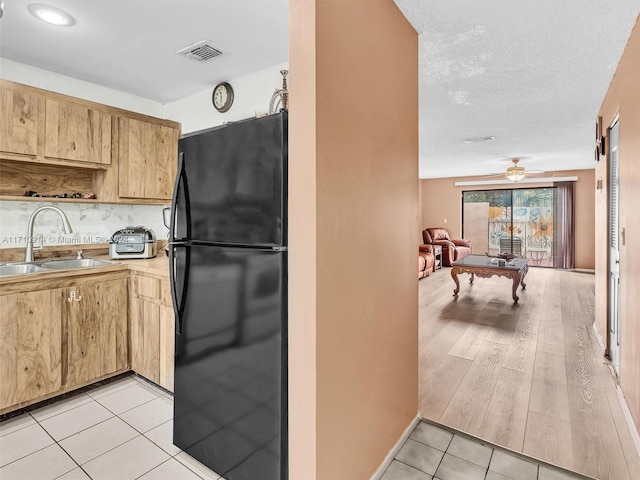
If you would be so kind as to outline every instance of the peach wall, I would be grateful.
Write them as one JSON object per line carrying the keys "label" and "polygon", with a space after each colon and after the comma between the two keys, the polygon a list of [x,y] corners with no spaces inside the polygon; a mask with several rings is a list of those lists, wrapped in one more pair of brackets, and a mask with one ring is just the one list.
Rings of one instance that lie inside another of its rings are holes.
{"label": "peach wall", "polygon": [[[478,180],[478,177],[457,177],[453,178],[425,179],[421,180],[422,198],[422,219],[420,229],[443,226],[448,229],[451,235],[457,238],[461,238],[462,230],[462,191],[508,188],[551,186],[551,183],[527,184],[521,184],[514,187],[510,184],[455,187],[454,182]],[[575,246],[575,267],[581,269],[595,269],[595,220],[593,215],[595,198],[595,189],[594,170],[555,171],[552,175],[557,177],[572,176],[577,176],[575,206],[575,229],[576,233]]]}
{"label": "peach wall", "polygon": [[575,267],[581,269],[595,269],[595,220],[594,216],[596,191],[595,186],[595,170],[581,170],[570,172],[562,172],[563,175],[577,175],[575,206]]}
{"label": "peach wall", "polygon": [[[610,126],[619,114],[619,168],[620,180],[619,203],[619,227],[625,231],[620,248],[620,363],[619,380],[636,426],[640,430],[640,323],[637,319],[640,308],[640,254],[640,222],[637,217],[640,204],[640,91],[637,84],[640,77],[640,15],[633,29],[622,57],[599,112],[605,128]],[[596,323],[602,334],[606,331],[607,306],[605,300],[607,296],[608,272],[607,222],[604,228],[598,230],[596,255],[599,268],[596,272]],[[596,215],[600,218],[599,225],[608,216],[606,197],[604,201],[599,201]],[[606,165],[598,165],[597,175],[606,179]]]}
{"label": "peach wall", "polygon": [[290,68],[291,72],[290,143],[290,418],[290,479],[369,479],[417,414],[417,292],[416,265],[418,212],[418,36],[391,0],[364,0],[349,2],[330,0],[290,0]]}
{"label": "peach wall", "polygon": [[289,479],[316,479],[316,249],[316,68],[313,53],[315,49],[315,36],[308,34],[315,29],[315,5],[313,1],[291,0],[289,4],[290,70],[289,79],[290,101],[289,122],[289,454]]}

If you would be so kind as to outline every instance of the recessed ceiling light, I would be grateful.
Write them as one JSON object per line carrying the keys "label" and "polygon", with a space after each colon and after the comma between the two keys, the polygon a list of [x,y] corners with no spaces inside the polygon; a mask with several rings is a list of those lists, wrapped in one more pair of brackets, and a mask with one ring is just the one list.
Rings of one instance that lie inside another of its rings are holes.
{"label": "recessed ceiling light", "polygon": [[463,143],[469,144],[474,143],[480,143],[495,140],[496,136],[486,136],[482,137],[478,137],[462,139]]}
{"label": "recessed ceiling light", "polygon": [[55,7],[42,4],[32,4],[27,7],[28,9],[33,16],[47,23],[58,26],[70,26],[76,22],[71,15],[64,11]]}

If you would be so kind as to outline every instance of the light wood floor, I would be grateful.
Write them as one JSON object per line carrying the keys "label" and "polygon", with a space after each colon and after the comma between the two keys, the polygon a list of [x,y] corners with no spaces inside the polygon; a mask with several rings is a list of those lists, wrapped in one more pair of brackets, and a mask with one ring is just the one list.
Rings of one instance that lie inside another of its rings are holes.
{"label": "light wood floor", "polygon": [[518,290],[519,304],[513,304],[511,297],[511,281],[502,277],[478,278],[469,286],[467,274],[460,276],[461,290],[457,298],[452,296],[454,284],[448,267],[420,280],[419,371],[419,392],[420,412],[423,417],[444,424],[533,457],[603,480],[640,480],[640,461],[616,393],[616,383],[608,361],[603,357],[592,328],[594,317],[594,275],[531,267],[526,278],[527,290]]}

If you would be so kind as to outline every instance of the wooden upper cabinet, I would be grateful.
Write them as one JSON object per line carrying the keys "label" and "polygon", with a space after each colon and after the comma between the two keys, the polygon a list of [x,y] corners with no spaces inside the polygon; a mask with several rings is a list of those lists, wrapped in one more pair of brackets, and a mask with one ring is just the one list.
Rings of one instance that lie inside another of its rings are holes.
{"label": "wooden upper cabinet", "polygon": [[47,99],[45,103],[45,150],[44,154],[46,158],[101,164],[111,164],[111,136],[112,130],[111,115],[105,112],[64,100]]}
{"label": "wooden upper cabinet", "polygon": [[[22,196],[26,189],[47,195],[78,192],[95,194],[98,202],[141,204],[165,204],[171,199],[177,166],[177,147],[180,127],[178,123],[167,119],[158,118],[70,96],[0,79],[0,167],[5,174],[0,185],[0,198]],[[24,197],[36,202],[38,198]]]}
{"label": "wooden upper cabinet", "polygon": [[38,97],[30,93],[12,89],[0,84],[0,152],[14,155],[35,157],[37,153],[38,141],[37,137],[39,109]]}
{"label": "wooden upper cabinet", "polygon": [[131,118],[121,117],[119,121],[118,159],[119,163],[119,197],[129,198],[171,200],[173,188],[177,166],[177,150],[178,130],[174,127]]}

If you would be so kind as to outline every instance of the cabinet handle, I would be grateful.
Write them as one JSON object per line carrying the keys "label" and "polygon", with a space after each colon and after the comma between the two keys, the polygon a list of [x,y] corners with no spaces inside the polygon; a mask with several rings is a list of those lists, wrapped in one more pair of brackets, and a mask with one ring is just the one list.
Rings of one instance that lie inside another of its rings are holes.
{"label": "cabinet handle", "polygon": [[70,295],[67,300],[70,304],[73,301],[79,302],[82,298],[82,296],[78,295],[77,297],[76,291],[71,291]]}

